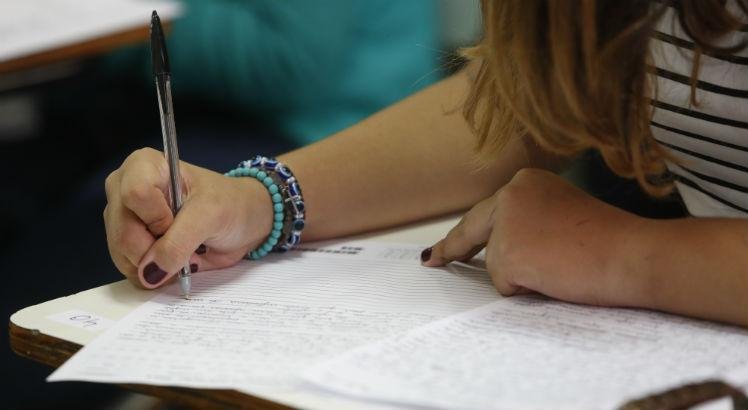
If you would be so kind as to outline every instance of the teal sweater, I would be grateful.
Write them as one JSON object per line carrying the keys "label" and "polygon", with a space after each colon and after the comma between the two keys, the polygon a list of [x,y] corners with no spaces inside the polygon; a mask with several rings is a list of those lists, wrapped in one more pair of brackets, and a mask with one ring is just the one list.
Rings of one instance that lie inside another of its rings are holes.
{"label": "teal sweater", "polygon": [[185,92],[236,105],[262,117],[302,145],[311,142],[349,126],[377,110],[415,92],[438,79],[437,2],[430,0],[219,0],[186,0],[186,14],[175,22],[167,41],[173,74],[174,94]]}

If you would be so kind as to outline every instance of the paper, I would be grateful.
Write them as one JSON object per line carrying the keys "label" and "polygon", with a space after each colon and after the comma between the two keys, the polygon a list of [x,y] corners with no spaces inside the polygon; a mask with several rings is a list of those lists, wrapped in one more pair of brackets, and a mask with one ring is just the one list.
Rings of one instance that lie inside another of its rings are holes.
{"label": "paper", "polygon": [[502,299],[480,308],[445,319],[349,352],[307,371],[307,380],[328,390],[350,396],[385,402],[462,409],[615,409],[628,400],[709,378],[724,378],[737,386],[748,387],[748,331],[741,329],[652,312],[580,306],[528,296]]}
{"label": "paper", "polygon": [[73,309],[63,312],[62,312],[47,316],[47,318],[56,322],[94,332],[103,330],[111,326],[114,322],[106,318],[96,315],[92,313],[77,309]]}
{"label": "paper", "polygon": [[113,0],[3,0],[0,5],[0,62],[79,43],[139,27],[145,27],[149,25],[152,10],[157,10],[162,18],[168,20],[180,14],[181,8],[179,4],[173,1]]}
{"label": "paper", "polygon": [[295,385],[302,370],[352,348],[432,321],[445,316],[477,307],[500,298],[483,270],[451,267],[440,269],[420,267],[419,255],[423,247],[362,242],[329,245],[321,248],[304,248],[281,255],[273,254],[258,262],[244,262],[230,269],[201,273],[193,277],[193,291],[191,301],[177,296],[178,288],[173,285],[134,311],[86,346],[49,377],[49,381],[72,380],[234,389],[250,391],[254,388],[289,388]]}

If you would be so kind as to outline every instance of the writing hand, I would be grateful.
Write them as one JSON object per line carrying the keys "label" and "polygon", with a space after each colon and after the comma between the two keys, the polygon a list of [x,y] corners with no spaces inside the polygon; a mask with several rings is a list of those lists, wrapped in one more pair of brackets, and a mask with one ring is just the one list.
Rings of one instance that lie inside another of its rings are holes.
{"label": "writing hand", "polygon": [[252,178],[231,178],[184,162],[180,162],[183,191],[183,206],[175,218],[168,204],[168,168],[163,153],[146,147],[131,154],[120,167],[109,175],[106,181],[107,204],[104,214],[108,246],[114,264],[130,281],[144,288],[156,288],[166,282],[188,262],[193,270],[207,270],[229,266],[236,263],[249,251],[261,243],[271,230],[272,210],[270,198],[262,184]]}

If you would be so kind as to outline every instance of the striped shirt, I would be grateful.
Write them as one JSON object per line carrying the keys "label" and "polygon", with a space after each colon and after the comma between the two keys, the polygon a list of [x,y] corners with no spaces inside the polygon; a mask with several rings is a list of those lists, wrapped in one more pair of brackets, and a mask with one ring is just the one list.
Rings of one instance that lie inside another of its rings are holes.
{"label": "striped shirt", "polygon": [[[657,75],[657,94],[653,104],[655,108],[651,124],[654,138],[669,150],[678,163],[668,163],[668,169],[676,178],[675,184],[690,214],[701,217],[731,217],[748,218],[748,48],[730,56],[702,55],[696,92],[697,107],[690,104],[690,79],[694,44],[678,23],[675,10],[669,9],[658,25],[656,35],[652,42],[652,53]],[[719,40],[718,45],[734,45],[742,39],[748,39],[746,31],[736,31]]]}

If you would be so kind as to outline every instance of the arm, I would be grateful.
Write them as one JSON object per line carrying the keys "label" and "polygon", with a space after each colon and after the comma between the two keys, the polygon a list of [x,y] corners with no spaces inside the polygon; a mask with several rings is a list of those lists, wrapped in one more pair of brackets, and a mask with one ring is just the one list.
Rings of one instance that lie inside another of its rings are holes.
{"label": "arm", "polygon": [[[462,72],[419,93],[328,139],[280,157],[293,169],[304,191],[307,219],[304,240],[322,239],[390,226],[466,208],[495,191],[523,167],[549,167],[554,163],[537,146],[520,139],[510,142],[494,163],[480,169],[474,164],[473,135],[459,111],[470,84],[468,74]],[[234,264],[248,251],[260,244],[270,231],[272,208],[266,190],[260,183],[249,178],[231,178],[188,164],[181,164],[186,200],[178,215],[173,219],[163,194],[167,191],[166,165],[162,154],[148,149],[135,152],[107,178],[106,188],[108,203],[104,213],[110,252],[119,270],[135,283],[147,288],[155,288],[166,282],[187,261],[199,270],[214,269]],[[197,255],[192,253],[201,244],[206,244],[208,253]]]}
{"label": "arm", "polygon": [[734,219],[687,218],[671,220],[640,220],[640,229],[634,233],[627,255],[631,263],[621,264],[621,275],[637,275],[647,291],[640,305],[644,307],[708,319],[748,326],[748,221]]}
{"label": "arm", "polygon": [[464,71],[404,100],[336,135],[280,157],[292,167],[302,185],[307,203],[308,226],[303,238],[310,240],[327,238],[385,227],[465,209],[494,192],[511,178],[517,170],[526,167],[550,168],[556,165],[556,159],[545,154],[533,143],[517,139],[511,142],[493,164],[480,170],[475,162],[474,137],[461,113],[461,104],[467,94],[470,83],[469,72]]}

